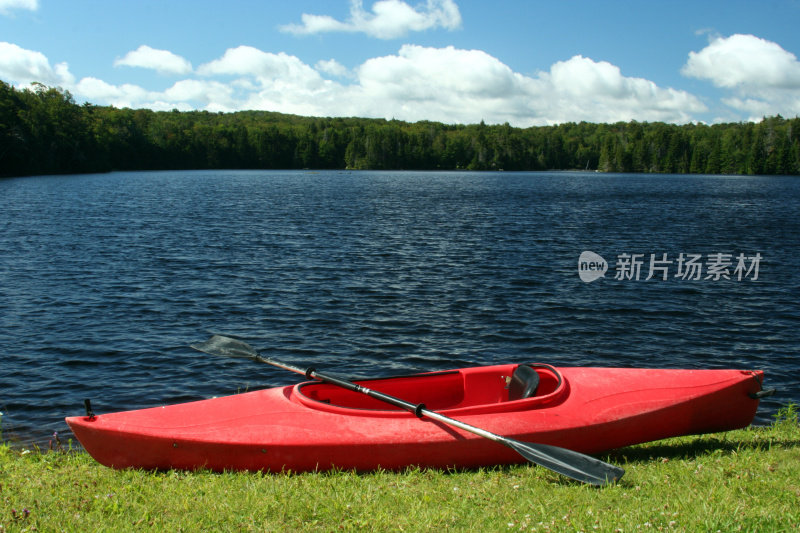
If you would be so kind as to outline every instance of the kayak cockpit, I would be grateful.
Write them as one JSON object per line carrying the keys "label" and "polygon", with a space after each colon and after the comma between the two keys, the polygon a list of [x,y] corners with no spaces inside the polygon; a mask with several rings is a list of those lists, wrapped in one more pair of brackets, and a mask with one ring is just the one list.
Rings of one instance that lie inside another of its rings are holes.
{"label": "kayak cockpit", "polygon": [[[415,404],[424,403],[428,409],[440,411],[457,411],[461,413],[499,412],[529,409],[539,405],[551,404],[566,394],[567,386],[560,373],[549,365],[504,365],[463,369],[357,381],[362,386]],[[310,408],[326,411],[345,412],[351,415],[362,413],[373,417],[379,411],[389,415],[407,414],[403,410],[366,395],[323,382],[306,382],[295,386],[291,395],[294,400]]]}

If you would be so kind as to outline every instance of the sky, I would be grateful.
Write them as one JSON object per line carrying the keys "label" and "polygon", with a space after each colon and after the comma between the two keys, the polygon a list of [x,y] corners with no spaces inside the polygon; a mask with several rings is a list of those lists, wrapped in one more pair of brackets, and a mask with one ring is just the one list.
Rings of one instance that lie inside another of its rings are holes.
{"label": "sky", "polygon": [[800,114],[800,0],[375,0],[63,0],[0,0],[0,79],[21,89],[36,81],[68,90],[78,103],[161,110],[203,110],[225,112],[256,109],[311,116],[348,116],[467,124],[481,122],[525,127],[574,122],[660,121],[679,124],[754,121],[776,114],[791,118]]}

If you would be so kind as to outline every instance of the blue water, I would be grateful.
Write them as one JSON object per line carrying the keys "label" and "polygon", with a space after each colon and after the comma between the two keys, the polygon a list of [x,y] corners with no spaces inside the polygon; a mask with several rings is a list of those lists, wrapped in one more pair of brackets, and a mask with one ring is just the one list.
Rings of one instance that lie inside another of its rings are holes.
{"label": "blue water", "polygon": [[[62,416],[83,413],[82,400],[91,397],[96,413],[160,405],[296,382],[295,375],[243,360],[218,359],[187,348],[215,331],[243,337],[272,357],[352,376],[375,376],[489,363],[532,360],[560,365],[604,365],[684,368],[727,367],[764,369],[778,395],[762,402],[757,420],[766,422],[781,404],[800,401],[800,261],[800,179],[782,177],[615,175],[587,173],[217,172],[119,173],[0,180],[0,407],[4,437],[45,443],[53,431],[69,434]],[[731,254],[730,278],[689,280],[676,277],[679,254]],[[608,261],[605,277],[586,284],[578,275],[578,256],[589,249]],[[644,254],[640,279],[614,279],[621,254]],[[647,278],[651,253],[672,261],[668,280]],[[736,256],[761,257],[757,270],[738,280],[735,273]]]}

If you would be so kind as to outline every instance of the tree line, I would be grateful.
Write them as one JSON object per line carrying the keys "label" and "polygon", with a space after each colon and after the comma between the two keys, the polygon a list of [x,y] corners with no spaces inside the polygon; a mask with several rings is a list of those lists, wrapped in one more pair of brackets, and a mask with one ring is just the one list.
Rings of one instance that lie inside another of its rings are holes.
{"label": "tree line", "polygon": [[734,174],[800,174],[800,118],[767,117],[758,123],[750,122],[708,125],[623,122],[613,124],[567,123],[554,126],[519,128],[503,125],[451,125],[427,121],[412,123],[394,120],[354,118],[314,118],[263,111],[225,113],[136,110],[76,103],[69,92],[39,84],[21,90],[0,81],[0,176],[166,169],[313,169],[498,170],[539,170],[572,169],[620,172]]}

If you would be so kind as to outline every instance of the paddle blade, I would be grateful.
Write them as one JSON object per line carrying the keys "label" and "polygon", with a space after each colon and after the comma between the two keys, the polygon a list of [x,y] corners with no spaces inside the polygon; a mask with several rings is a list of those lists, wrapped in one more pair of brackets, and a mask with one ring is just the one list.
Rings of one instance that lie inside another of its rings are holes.
{"label": "paddle blade", "polygon": [[213,335],[209,340],[199,343],[190,346],[194,349],[212,355],[253,359],[257,359],[259,354],[248,344],[240,340],[220,335]]}
{"label": "paddle blade", "polygon": [[602,461],[593,457],[564,448],[541,444],[527,443],[505,438],[502,442],[530,461],[565,476],[578,481],[598,486],[603,486],[619,480],[625,472],[622,468]]}

